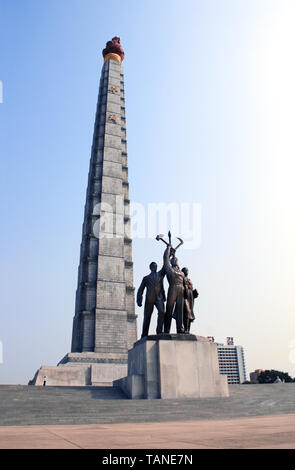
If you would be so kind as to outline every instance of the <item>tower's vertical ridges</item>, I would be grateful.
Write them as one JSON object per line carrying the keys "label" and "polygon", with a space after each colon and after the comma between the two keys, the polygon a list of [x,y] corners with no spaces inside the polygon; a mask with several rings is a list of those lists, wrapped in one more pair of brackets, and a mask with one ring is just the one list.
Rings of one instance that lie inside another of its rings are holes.
{"label": "tower's vertical ridges", "polygon": [[127,357],[127,352],[137,338],[136,318],[134,308],[133,268],[132,257],[132,243],[130,231],[130,218],[125,106],[124,87],[124,78],[121,65],[118,61],[110,59],[105,61],[102,69],[94,131],[83,225],[76,297],[76,307],[73,328],[72,352],[94,352],[101,356],[103,362],[107,362],[108,358],[116,357],[119,361]]}

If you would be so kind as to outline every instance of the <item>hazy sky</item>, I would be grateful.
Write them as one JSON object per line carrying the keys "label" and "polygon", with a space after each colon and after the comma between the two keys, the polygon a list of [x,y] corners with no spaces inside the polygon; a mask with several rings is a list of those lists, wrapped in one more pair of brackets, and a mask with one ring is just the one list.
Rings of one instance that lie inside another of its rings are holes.
{"label": "hazy sky", "polygon": [[[0,79],[3,85],[3,102],[0,106],[0,126],[2,227],[0,235],[1,257],[1,320],[0,339],[3,345],[3,362],[0,366],[0,383],[27,383],[42,364],[55,365],[70,349],[83,214],[95,112],[102,60],[101,52],[107,40],[119,34],[125,51],[124,69],[125,77],[130,193],[132,201],[147,205],[152,202],[198,203],[201,210],[201,243],[197,249],[179,248],[179,263],[190,268],[190,277],[199,291],[192,333],[215,336],[216,341],[223,342],[227,336],[233,336],[236,344],[244,346],[247,372],[260,368],[275,368],[295,375],[295,299],[293,282],[295,277],[294,170],[295,147],[294,140],[295,78],[294,54],[295,38],[295,0],[150,0],[146,1],[56,0],[0,0]],[[147,272],[150,261],[162,262],[163,245],[152,238],[134,239],[135,287]],[[139,334],[141,329],[143,308],[137,309]]]}

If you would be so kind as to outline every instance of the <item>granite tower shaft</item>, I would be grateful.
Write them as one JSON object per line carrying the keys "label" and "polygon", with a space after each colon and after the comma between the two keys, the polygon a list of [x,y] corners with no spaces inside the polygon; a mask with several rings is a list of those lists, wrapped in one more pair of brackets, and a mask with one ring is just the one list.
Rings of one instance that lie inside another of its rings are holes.
{"label": "granite tower shaft", "polygon": [[124,80],[122,65],[124,54],[119,37],[114,37],[103,51],[104,63],[102,68],[97,105],[91,154],[80,254],[75,313],[73,322],[72,343],[71,351],[54,367],[41,366],[30,383],[36,385],[42,385],[45,381],[47,385],[112,385],[114,380],[121,378],[127,374],[128,351],[137,339],[137,330],[134,297],[132,251],[132,242],[130,232],[130,209],[127,156]]}
{"label": "granite tower shaft", "polygon": [[124,55],[118,38],[113,38],[104,51],[104,64],[102,69],[97,106],[86,198],[76,299],[76,309],[73,325],[72,352],[94,352],[101,355],[101,359],[109,359],[113,360],[125,357],[137,338],[133,280],[132,245],[130,234],[129,188],[127,159],[124,78],[121,61]]}

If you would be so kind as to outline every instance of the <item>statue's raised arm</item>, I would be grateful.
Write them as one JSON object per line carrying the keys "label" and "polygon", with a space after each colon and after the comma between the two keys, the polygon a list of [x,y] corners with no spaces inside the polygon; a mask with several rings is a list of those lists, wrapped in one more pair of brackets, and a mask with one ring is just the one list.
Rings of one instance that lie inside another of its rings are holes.
{"label": "statue's raised arm", "polygon": [[171,249],[171,245],[168,245],[164,253],[163,258],[163,265],[166,271],[171,271],[170,258]]}

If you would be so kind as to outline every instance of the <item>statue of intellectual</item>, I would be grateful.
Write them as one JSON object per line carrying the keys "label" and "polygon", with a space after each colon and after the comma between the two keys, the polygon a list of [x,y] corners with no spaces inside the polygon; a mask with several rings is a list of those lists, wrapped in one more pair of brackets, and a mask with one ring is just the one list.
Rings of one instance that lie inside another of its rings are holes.
{"label": "statue of intellectual", "polygon": [[[170,331],[173,311],[174,309],[174,316],[176,320],[176,327],[177,333],[184,333],[183,320],[183,309],[185,285],[185,276],[178,266],[178,261],[175,255],[175,249],[172,248],[170,242],[164,253],[164,266],[169,285],[166,308],[164,323],[164,332],[169,333]],[[170,262],[170,256],[172,250],[172,256]]]}
{"label": "statue of intellectual", "polygon": [[163,330],[163,325],[165,313],[165,305],[164,303],[166,299],[163,284],[163,280],[165,276],[165,270],[163,265],[161,270],[157,272],[157,264],[153,261],[150,266],[151,273],[143,278],[143,279],[137,293],[137,304],[140,308],[142,305],[142,299],[144,290],[146,287],[146,294],[144,310],[144,316],[142,332],[141,338],[147,336],[150,324],[151,316],[155,305],[158,311],[158,317],[156,333],[161,334]]}
{"label": "statue of intellectual", "polygon": [[184,282],[186,287],[185,292],[184,304],[183,313],[183,321],[185,332],[189,333],[191,324],[195,319],[194,310],[194,299],[198,297],[198,291],[195,289],[193,289],[193,285],[191,280],[188,277],[188,272],[189,274],[188,268],[185,267],[181,270],[184,274],[185,278]]}

